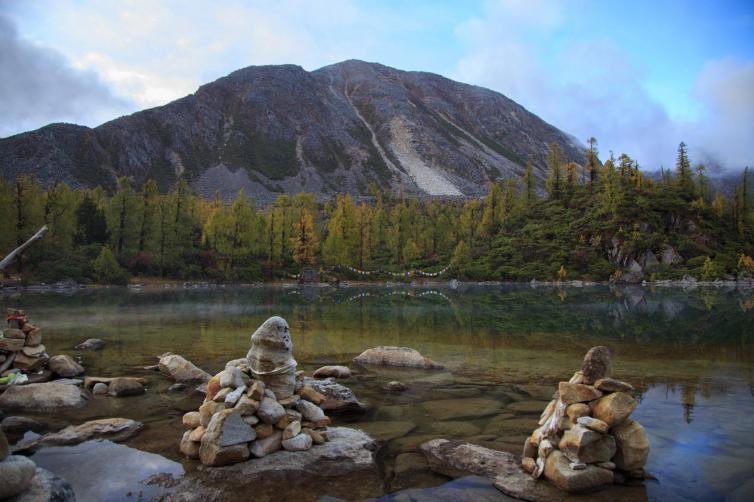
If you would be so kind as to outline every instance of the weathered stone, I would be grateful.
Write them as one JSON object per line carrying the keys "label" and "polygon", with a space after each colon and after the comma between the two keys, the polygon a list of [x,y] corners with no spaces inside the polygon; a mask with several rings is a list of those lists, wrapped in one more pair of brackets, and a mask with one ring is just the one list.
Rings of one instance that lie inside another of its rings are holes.
{"label": "weathered stone", "polygon": [[36,473],[37,468],[35,463],[29,459],[23,456],[11,455],[0,462],[0,499],[4,499],[18,494],[25,490],[31,483]]}
{"label": "weathered stone", "polygon": [[413,349],[405,347],[387,346],[381,346],[368,349],[352,360],[357,364],[391,366],[428,369],[444,369],[443,365],[439,364],[432,360],[423,356],[417,351]]}
{"label": "weathered stone", "polygon": [[206,433],[213,437],[212,441],[221,447],[231,446],[252,441],[256,438],[256,434],[253,428],[243,421],[241,415],[238,411],[231,409],[226,409],[215,413],[206,428]]}
{"label": "weathered stone", "polygon": [[276,421],[275,427],[281,430],[285,430],[294,420],[287,414],[285,416],[281,418],[277,423]]}
{"label": "weathered stone", "polygon": [[297,403],[296,408],[302,415],[305,420],[316,423],[321,421],[327,418],[324,413],[322,409],[317,406],[309,401],[302,400]]}
{"label": "weathered stone", "polygon": [[538,450],[536,445],[532,444],[528,437],[524,441],[523,451],[522,454],[522,458],[529,458],[536,459],[538,454]]}
{"label": "weathered stone", "polygon": [[28,346],[36,346],[42,344],[42,330],[37,328],[36,328],[26,333],[25,344]]}
{"label": "weathered stone", "polygon": [[545,463],[544,475],[549,481],[562,490],[571,493],[583,493],[600,490],[607,487],[613,483],[613,472],[605,469],[589,465],[584,470],[575,470],[571,469],[569,459],[559,451],[554,451],[548,458]]}
{"label": "weathered stone", "polygon": [[180,444],[180,450],[182,454],[189,458],[198,459],[200,454],[200,443],[193,441],[190,439],[192,431],[186,431],[183,435]]}
{"label": "weathered stone", "polygon": [[76,496],[70,484],[60,477],[47,470],[37,467],[36,472],[30,484],[23,492],[12,498],[7,500],[7,502],[76,502]]}
{"label": "weathered stone", "polygon": [[402,382],[398,381],[390,381],[382,387],[388,392],[397,393],[403,392],[409,387]]}
{"label": "weathered stone", "polygon": [[196,411],[192,411],[184,414],[182,418],[182,423],[186,428],[190,429],[194,429],[202,424],[200,422],[200,417],[201,417],[200,413]]}
{"label": "weathered stone", "polygon": [[635,470],[643,468],[648,458],[650,447],[649,439],[644,428],[637,422],[633,420],[627,420],[612,429],[612,434],[615,438],[617,449],[616,453],[612,460],[618,468],[628,471]]}
{"label": "weathered stone", "polygon": [[100,339],[91,338],[80,343],[73,348],[76,350],[101,350],[105,345],[105,341]]}
{"label": "weathered stone", "polygon": [[580,425],[577,425],[564,432],[563,436],[558,447],[561,449],[568,447],[576,448],[577,449],[599,440],[603,435]]}
{"label": "weathered stone", "polygon": [[160,357],[158,367],[161,372],[179,382],[207,382],[212,378],[209,374],[181,356],[173,354],[169,354]]}
{"label": "weathered stone", "polygon": [[255,401],[260,401],[264,397],[265,387],[263,382],[258,380],[254,380],[249,386],[247,390],[247,396],[251,399]]}
{"label": "weathered stone", "polygon": [[202,439],[199,454],[199,459],[204,465],[216,467],[230,465],[241,462],[248,459],[250,455],[249,446],[245,443],[222,447],[215,442],[206,440],[209,436],[206,432]]}
{"label": "weathered stone", "polygon": [[284,428],[282,439],[285,440],[289,439],[298,435],[301,433],[301,423],[298,421],[293,421]]}
{"label": "weathered stone", "polygon": [[580,417],[589,415],[590,409],[588,405],[583,403],[578,403],[567,406],[566,414],[571,421],[575,423]]}
{"label": "weathered stone", "polygon": [[588,402],[596,399],[602,397],[602,392],[589,385],[564,382],[559,382],[559,389],[560,399],[565,403],[569,405],[579,403]]}
{"label": "weathered stone", "polygon": [[264,423],[260,423],[253,427],[259,439],[263,439],[269,437],[275,432],[275,427],[271,424]]}
{"label": "weathered stone", "polygon": [[91,392],[95,395],[103,395],[107,394],[108,390],[108,385],[101,382],[97,382],[93,387]]}
{"label": "weathered stone", "polygon": [[460,441],[450,441],[443,439],[435,439],[422,444],[419,449],[425,455],[432,470],[441,474],[454,478],[461,477],[472,474],[491,478],[496,488],[509,496],[526,500],[549,501],[559,501],[563,498],[556,488],[546,483],[539,482],[522,469],[520,460],[510,453],[493,450],[480,446]]}
{"label": "weathered stone", "polygon": [[218,403],[222,403],[224,404],[226,396],[231,393],[231,388],[227,387],[225,387],[220,389],[217,393],[215,393],[212,399],[214,402]]}
{"label": "weathered stone", "polygon": [[273,424],[279,421],[286,414],[284,408],[275,400],[267,397],[263,397],[256,412],[257,416],[264,422],[269,424]]}
{"label": "weathered stone", "polygon": [[3,331],[4,338],[9,339],[19,339],[25,342],[26,335],[23,330],[19,329],[12,328],[8,328]]}
{"label": "weathered stone", "polygon": [[211,419],[214,414],[220,410],[224,409],[224,404],[218,403],[211,401],[207,401],[201,405],[199,409],[200,417],[200,425],[204,426],[208,426]]}
{"label": "weathered stone", "polygon": [[597,466],[598,467],[610,470],[614,470],[616,467],[615,463],[610,461],[606,461],[604,462],[600,462],[596,464]]}
{"label": "weathered stone", "polygon": [[136,435],[144,427],[141,422],[123,418],[110,418],[87,421],[79,425],[72,425],[54,433],[49,433],[28,441],[23,441],[16,445],[15,451],[33,452],[42,447],[55,446],[67,446],[79,444],[92,439],[107,440],[115,442],[125,441]]}
{"label": "weathered stone", "polygon": [[604,346],[597,346],[591,348],[587,353],[584,358],[581,371],[583,376],[583,384],[592,384],[597,380],[611,376],[612,371],[611,356],[609,349]]}
{"label": "weathered stone", "polygon": [[191,441],[196,442],[200,442],[206,431],[206,428],[202,426],[198,426],[198,427],[191,431],[190,432],[188,439]]}
{"label": "weathered stone", "polygon": [[39,383],[9,386],[0,397],[0,409],[9,412],[27,412],[52,413],[67,408],[80,408],[86,404],[86,396],[78,386],[57,384],[52,382],[49,383]]}
{"label": "weathered stone", "polygon": [[[242,418],[244,422],[253,427],[257,425],[259,422],[259,418],[254,415],[243,415],[242,413]],[[269,424],[264,424],[267,425]]]}
{"label": "weathered stone", "polygon": [[251,347],[247,355],[249,366],[254,376],[264,382],[266,387],[272,390],[279,399],[285,398],[294,393],[296,385],[295,373],[297,364],[292,354],[292,343],[288,323],[280,317],[271,317],[262,324],[251,337]]}
{"label": "weathered stone", "polygon": [[249,381],[249,377],[244,374],[240,367],[236,366],[229,366],[220,374],[220,387],[227,388],[236,389],[241,387],[245,387],[246,383]]}
{"label": "weathered stone", "polygon": [[35,346],[24,346],[20,351],[26,356],[35,358],[40,356],[46,351],[46,347],[42,344]]}
{"label": "weathered stone", "polygon": [[312,388],[312,387],[308,385],[304,385],[299,392],[299,395],[304,399],[318,405],[325,401],[326,397]]}
{"label": "weathered stone", "polygon": [[10,352],[14,352],[19,351],[23,348],[25,344],[25,340],[19,339],[0,337],[0,351]]}
{"label": "weathered stone", "polygon": [[242,396],[247,397],[243,394],[246,390],[246,386],[241,386],[228,393],[225,397],[224,402],[225,406],[229,408],[234,407],[241,397]]}
{"label": "weathered stone", "polygon": [[571,462],[569,465],[572,470],[584,470],[587,468],[587,464],[582,462]]}
{"label": "weathered stone", "polygon": [[302,433],[309,435],[312,439],[313,443],[319,445],[324,444],[326,441],[325,437],[319,432],[313,429],[307,428],[302,430]]}
{"label": "weathered stone", "polygon": [[147,380],[143,378],[135,377],[90,377],[88,376],[84,378],[84,386],[89,388],[93,387],[97,383],[103,383],[108,385],[117,378],[123,379],[127,379],[135,381],[143,385],[147,385]]}
{"label": "weathered stone", "polygon": [[318,405],[327,413],[355,413],[359,414],[368,411],[368,407],[363,403],[359,401],[352,390],[331,378],[327,378],[318,380],[309,378],[304,378],[304,384],[310,386],[316,391],[327,398]]}
{"label": "weathered stone", "polygon": [[125,378],[116,378],[112,380],[108,386],[108,394],[112,396],[121,397],[140,395],[145,393],[146,389],[140,382],[133,379],[123,377]]}
{"label": "weathered stone", "polygon": [[22,353],[17,353],[14,361],[13,366],[24,372],[35,372],[45,366],[51,358],[45,353],[43,353],[35,357],[29,357]]}
{"label": "weathered stone", "polygon": [[556,407],[557,402],[558,401],[554,399],[550,401],[541,414],[538,423],[539,425],[543,425],[550,417],[553,413]]}
{"label": "weathered stone", "polygon": [[282,446],[282,431],[274,431],[270,436],[256,440],[252,444],[250,449],[251,455],[260,458],[280,450]]}
{"label": "weathered stone", "polygon": [[222,372],[214,376],[209,379],[206,384],[206,398],[209,400],[214,400],[218,392],[219,392],[223,389],[220,385],[220,377],[222,374]]}
{"label": "weathered stone", "polygon": [[628,394],[621,392],[617,392],[606,395],[591,404],[591,416],[598,419],[608,424],[609,427],[614,427],[627,419],[637,406],[636,400]]}
{"label": "weathered stone", "polygon": [[73,377],[84,373],[84,368],[71,357],[67,355],[57,355],[50,358],[48,362],[48,368],[54,373],[62,377]]}
{"label": "weathered stone", "polygon": [[578,418],[576,422],[581,425],[589,429],[603,434],[607,433],[609,428],[607,424],[603,421],[592,417],[587,416],[583,416]]}
{"label": "weathered stone", "polygon": [[566,457],[573,462],[596,463],[609,461],[615,455],[616,449],[616,444],[614,438],[609,435],[602,435],[601,439],[579,447],[567,443],[561,450]]}
{"label": "weathered stone", "polygon": [[330,377],[337,378],[346,379],[351,377],[351,372],[349,368],[344,366],[331,365],[333,366],[324,366],[314,371],[312,375],[315,379],[326,378]]}
{"label": "weathered stone", "polygon": [[252,399],[247,395],[242,395],[239,399],[235,406],[236,411],[237,410],[244,416],[254,415],[257,411],[261,403]]}
{"label": "weathered stone", "polygon": [[526,472],[531,474],[535,471],[536,467],[536,462],[534,458],[528,457],[524,457],[522,460],[522,467]]}
{"label": "weathered stone", "polygon": [[295,406],[301,398],[299,395],[294,394],[286,398],[281,399],[277,402],[285,408],[291,408]]}
{"label": "weathered stone", "polygon": [[291,438],[282,440],[281,444],[283,448],[288,451],[294,451],[299,452],[308,450],[312,447],[313,441],[310,435],[304,434],[299,434]]}
{"label": "weathered stone", "polygon": [[594,382],[594,387],[602,391],[607,392],[632,392],[636,389],[630,384],[616,379],[610,378],[601,378]]}

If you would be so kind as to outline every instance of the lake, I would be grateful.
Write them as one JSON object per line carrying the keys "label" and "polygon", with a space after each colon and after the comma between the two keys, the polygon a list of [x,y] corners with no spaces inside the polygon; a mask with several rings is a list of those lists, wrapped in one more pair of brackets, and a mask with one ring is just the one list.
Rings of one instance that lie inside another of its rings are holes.
{"label": "lake", "polygon": [[[386,491],[439,485],[444,479],[418,467],[411,476],[401,475],[417,444],[435,437],[466,439],[497,449],[520,453],[524,439],[535,427],[540,413],[561,380],[569,379],[590,347],[604,344],[612,350],[614,375],[635,385],[640,403],[633,415],[648,431],[653,445],[646,469],[658,479],[627,491],[631,500],[751,500],[754,495],[754,290],[699,288],[695,289],[635,287],[618,289],[605,286],[576,287],[439,285],[430,287],[219,287],[126,289],[122,288],[86,289],[69,292],[23,292],[3,295],[3,306],[27,309],[30,319],[41,327],[49,354],[76,354],[72,347],[87,338],[101,338],[108,343],[102,351],[79,353],[89,376],[142,376],[149,379],[149,393],[139,397],[93,399],[83,410],[45,419],[55,427],[90,419],[116,416],[141,420],[148,427],[126,444],[182,463],[189,472],[195,464],[178,453],[182,413],[196,409],[203,398],[195,393],[167,391],[172,381],[143,367],[157,363],[154,356],[167,352],[179,353],[213,374],[223,369],[225,361],[246,356],[250,334],[270,315],[280,315],[290,323],[298,366],[309,373],[323,364],[347,364],[363,350],[379,345],[409,346],[446,366],[449,372],[363,369],[346,382],[371,409],[363,416],[335,417],[335,424],[361,428],[388,442],[381,452]],[[400,380],[410,387],[403,394],[389,394],[381,389],[390,380]],[[327,494],[327,487],[317,487],[304,499]]]}

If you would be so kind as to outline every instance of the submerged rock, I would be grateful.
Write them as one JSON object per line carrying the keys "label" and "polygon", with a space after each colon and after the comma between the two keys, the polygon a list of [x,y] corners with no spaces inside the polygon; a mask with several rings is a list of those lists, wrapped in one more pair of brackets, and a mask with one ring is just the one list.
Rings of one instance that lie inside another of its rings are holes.
{"label": "submerged rock", "polygon": [[117,397],[122,397],[140,395],[145,393],[146,391],[145,387],[137,380],[130,378],[114,378],[107,387],[107,394]]}
{"label": "submerged rock", "polygon": [[368,407],[358,399],[351,389],[337,382],[332,378],[327,378],[320,380],[306,377],[303,382],[305,386],[309,386],[316,391],[324,396],[325,399],[320,403],[320,407],[327,413],[363,413],[368,411]]}
{"label": "submerged rock", "polygon": [[101,350],[105,345],[105,341],[100,339],[90,338],[79,344],[74,347],[75,350]]}
{"label": "submerged rock", "polygon": [[427,369],[444,369],[444,366],[430,359],[423,356],[416,350],[408,347],[383,346],[368,349],[353,359],[354,363],[368,365],[392,366],[399,367]]}
{"label": "submerged rock", "polygon": [[76,385],[68,385],[49,382],[9,386],[0,397],[0,409],[9,412],[53,413],[62,409],[83,407],[88,399],[86,393]]}
{"label": "submerged rock", "polygon": [[346,379],[351,377],[351,372],[349,368],[345,366],[331,365],[329,366],[324,366],[318,369],[313,372],[313,377],[317,379],[333,377],[331,378],[337,378]]}
{"label": "submerged rock", "polygon": [[84,373],[84,368],[71,357],[67,355],[57,355],[50,358],[47,364],[50,370],[61,377],[70,378]]}

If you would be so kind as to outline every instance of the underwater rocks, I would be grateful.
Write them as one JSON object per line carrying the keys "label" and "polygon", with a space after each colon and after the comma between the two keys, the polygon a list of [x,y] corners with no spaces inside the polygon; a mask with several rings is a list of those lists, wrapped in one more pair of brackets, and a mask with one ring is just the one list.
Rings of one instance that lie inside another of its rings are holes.
{"label": "underwater rocks", "polygon": [[92,338],[84,341],[74,347],[75,350],[101,350],[105,345],[105,341],[98,339]]}
{"label": "underwater rocks", "polygon": [[322,367],[314,371],[312,375],[314,379],[330,378],[328,377],[346,379],[351,377],[351,372],[349,368],[344,366],[331,365]]}
{"label": "underwater rocks", "polygon": [[611,363],[609,349],[600,346],[590,349],[584,359],[581,371],[575,373],[568,382],[560,382],[556,398],[547,405],[539,420],[539,426],[525,442],[521,463],[522,468],[536,478],[543,476],[561,490],[571,493],[582,493],[601,490],[626,477],[636,477],[637,473],[641,473],[648,457],[650,445],[645,431],[638,423],[628,418],[637,406],[637,402],[628,392],[634,389],[630,384],[611,378]]}
{"label": "underwater rocks", "polygon": [[407,347],[385,346],[379,346],[377,347],[368,349],[352,360],[357,364],[387,366],[424,369],[444,369],[444,366],[430,359],[423,356],[417,351]]}
{"label": "underwater rocks", "polygon": [[71,357],[67,355],[57,355],[50,358],[48,362],[48,366],[51,371],[61,377],[66,378],[74,377],[84,373],[84,368]]}

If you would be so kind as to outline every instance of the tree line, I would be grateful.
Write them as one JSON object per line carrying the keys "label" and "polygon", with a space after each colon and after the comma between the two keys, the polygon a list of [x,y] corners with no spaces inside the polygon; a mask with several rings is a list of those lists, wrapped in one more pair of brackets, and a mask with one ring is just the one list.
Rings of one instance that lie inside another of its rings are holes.
{"label": "tree line", "polygon": [[731,198],[712,191],[703,165],[692,166],[684,143],[679,145],[675,171],[663,171],[659,178],[648,177],[626,153],[600,162],[596,139],[589,138],[585,166],[565,161],[556,143],[548,146],[548,177],[542,185],[529,164],[522,179],[503,179],[490,183],[487,195],[479,199],[418,200],[371,188],[371,200],[358,202],[347,194],[322,202],[313,193],[280,194],[274,202],[260,207],[241,190],[232,202],[198,196],[183,179],[169,193],[161,193],[152,179],[136,188],[129,178],[120,178],[113,194],[101,187],[75,189],[61,182],[45,188],[30,175],[0,182],[0,248],[5,254],[47,223],[49,235],[25,252],[5,274],[36,282],[75,281],[122,284],[135,277],[242,282],[287,279],[305,269],[316,270],[324,279],[357,278],[348,270],[446,270],[445,277],[480,280],[618,279],[634,260],[644,265],[648,251],[658,254],[669,245],[685,259],[681,264],[654,266],[647,278],[676,278],[688,273],[706,279],[753,272],[754,234],[748,168]]}

